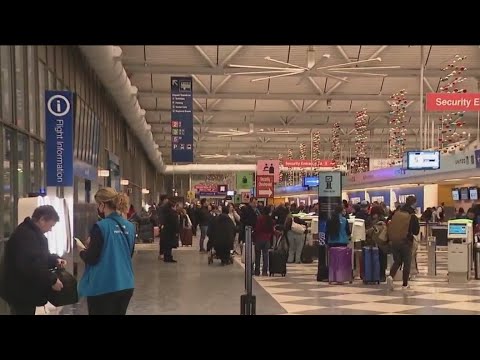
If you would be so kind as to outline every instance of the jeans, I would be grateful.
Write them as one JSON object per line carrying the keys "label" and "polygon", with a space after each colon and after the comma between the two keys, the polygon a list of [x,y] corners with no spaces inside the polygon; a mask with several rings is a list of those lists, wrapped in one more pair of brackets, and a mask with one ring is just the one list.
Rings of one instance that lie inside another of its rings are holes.
{"label": "jeans", "polygon": [[267,274],[268,266],[268,251],[270,247],[270,242],[268,241],[260,241],[255,243],[255,275],[259,275],[260,273],[260,264],[261,254],[263,258],[262,273],[263,274]]}
{"label": "jeans", "polygon": [[399,268],[403,265],[403,286],[407,286],[409,278],[411,268],[412,254],[412,244],[403,242],[401,243],[396,243],[392,244],[392,251],[394,262],[390,270],[390,277],[394,278]]}
{"label": "jeans", "polygon": [[134,289],[125,289],[127,290],[118,291],[101,295],[95,296],[91,296],[87,297],[88,311],[89,315],[126,315],[127,309],[131,298],[133,294]]}
{"label": "jeans", "polygon": [[200,238],[200,250],[203,251],[205,250],[204,243],[208,228],[208,226],[200,226],[201,235]]}
{"label": "jeans", "polygon": [[302,263],[301,262],[301,256],[305,240],[305,235],[303,234],[299,234],[292,231],[288,231],[287,235],[289,242],[289,248],[288,253],[289,253],[287,262],[291,263],[295,262],[298,264]]}

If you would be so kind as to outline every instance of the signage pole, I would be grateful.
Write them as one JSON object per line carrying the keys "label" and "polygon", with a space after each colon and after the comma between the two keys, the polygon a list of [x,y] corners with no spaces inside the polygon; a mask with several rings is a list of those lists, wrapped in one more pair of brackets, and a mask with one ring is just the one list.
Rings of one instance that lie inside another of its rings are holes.
{"label": "signage pole", "polygon": [[419,125],[420,131],[420,147],[422,151],[424,149],[423,138],[423,111],[424,103],[423,105],[424,85],[424,45],[420,46],[420,53],[421,51],[420,58],[420,127]]}
{"label": "signage pole", "polygon": [[252,272],[253,268],[252,239],[252,226],[246,226],[245,230],[245,286],[246,294],[241,295],[241,315],[256,315],[256,297],[252,293],[252,279],[253,275]]}
{"label": "signage pole", "polygon": [[321,172],[319,175],[318,200],[319,206],[319,220],[318,224],[319,244],[319,255],[317,275],[317,281],[328,281],[326,236],[325,232],[326,228],[326,222],[332,215],[336,206],[342,204],[342,183],[341,172],[337,171],[331,172]]}

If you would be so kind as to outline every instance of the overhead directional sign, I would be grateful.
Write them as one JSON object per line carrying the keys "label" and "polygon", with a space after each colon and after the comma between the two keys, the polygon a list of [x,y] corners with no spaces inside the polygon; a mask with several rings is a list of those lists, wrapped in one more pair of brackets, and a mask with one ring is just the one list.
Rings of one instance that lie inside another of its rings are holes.
{"label": "overhead directional sign", "polygon": [[171,77],[171,133],[172,139],[171,144],[172,162],[187,163],[193,162],[193,100],[192,77]]}
{"label": "overhead directional sign", "polygon": [[274,193],[274,175],[257,175],[256,180],[256,196],[259,197],[265,197],[269,198],[273,197]]}

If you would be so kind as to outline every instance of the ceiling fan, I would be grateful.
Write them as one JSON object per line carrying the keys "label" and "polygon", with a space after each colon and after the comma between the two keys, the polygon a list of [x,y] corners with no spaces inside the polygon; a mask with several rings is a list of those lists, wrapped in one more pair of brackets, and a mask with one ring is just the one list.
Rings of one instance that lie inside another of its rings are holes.
{"label": "ceiling fan", "polygon": [[256,158],[257,156],[258,155],[248,154],[244,155],[236,154],[232,154],[229,152],[226,154],[201,154],[200,157],[207,159],[215,159],[228,158],[247,159]]}
{"label": "ceiling fan", "polygon": [[235,129],[230,129],[227,131],[213,131],[215,130],[207,131],[211,134],[219,135],[217,137],[228,137],[241,136],[253,134],[261,136],[262,135],[296,135],[300,134],[296,132],[292,132],[289,130],[268,130],[260,129],[256,131],[254,129],[254,124],[250,122],[248,131],[244,131]]}
{"label": "ceiling fan", "polygon": [[388,75],[369,71],[399,68],[401,66],[358,66],[356,65],[383,61],[379,56],[375,58],[325,66],[320,66],[330,59],[330,54],[323,54],[320,60],[316,61],[315,51],[312,45],[308,47],[307,54],[307,66],[305,67],[274,59],[268,56],[264,58],[265,60],[284,65],[286,67],[267,66],[245,65],[229,64],[228,66],[232,68],[249,69],[253,71],[233,73],[228,75],[258,75],[261,77],[250,80],[252,82],[261,81],[276,78],[297,75],[301,75],[301,78],[297,85],[301,83],[306,77],[328,77],[336,79],[343,82],[348,82],[348,80],[337,75],[357,75],[377,77],[385,77]]}

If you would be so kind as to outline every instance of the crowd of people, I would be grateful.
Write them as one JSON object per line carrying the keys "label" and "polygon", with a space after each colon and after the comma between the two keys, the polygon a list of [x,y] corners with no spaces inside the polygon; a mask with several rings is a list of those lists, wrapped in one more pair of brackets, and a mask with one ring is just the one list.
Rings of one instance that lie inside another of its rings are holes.
{"label": "crowd of people", "polygon": [[[252,239],[255,245],[254,276],[268,275],[268,253],[276,236],[283,235],[288,245],[288,262],[302,263],[302,251],[305,243],[306,223],[301,218],[293,215],[303,212],[319,216],[320,220],[326,220],[326,241],[330,247],[345,246],[350,242],[350,227],[347,219],[351,215],[365,222],[366,245],[376,245],[379,249],[381,281],[386,281],[393,289],[393,279],[399,268],[403,265],[403,287],[407,289],[415,243],[414,238],[419,232],[419,220],[415,213],[417,209],[415,196],[408,196],[404,205],[396,204],[394,209],[390,209],[383,203],[363,201],[354,205],[344,200],[343,205],[338,205],[331,217],[327,219],[320,213],[318,203],[311,206],[283,203],[277,206],[265,206],[252,197],[248,204],[237,204],[228,203],[223,206],[210,205],[204,198],[196,204],[178,204],[162,195],[160,205],[153,204],[148,211],[143,210],[139,216],[130,204],[127,196],[111,188],[102,188],[93,196],[97,205],[98,221],[91,229],[89,238],[76,243],[80,257],[85,264],[85,270],[79,282],[78,293],[87,299],[88,311],[90,315],[125,315],[134,290],[134,277],[132,261],[135,245],[136,229],[132,222],[144,217],[160,230],[159,258],[167,263],[175,263],[172,250],[180,245],[192,245],[192,236],[200,233],[199,244],[201,253],[214,250],[222,265],[232,264],[232,256],[241,254],[245,242],[247,226],[252,228]],[[0,279],[0,294],[10,305],[12,314],[35,314],[36,307],[45,305],[53,292],[62,292],[64,284],[52,269],[65,268],[67,264],[65,260],[49,253],[48,241],[45,236],[60,219],[53,206],[40,206],[17,227],[6,244],[4,278]],[[456,217],[473,219],[475,223],[480,216],[480,206],[476,205],[465,213],[460,209]],[[428,209],[421,215],[424,220],[443,218],[443,203],[439,208]],[[394,262],[386,278],[387,255],[390,251],[393,255]],[[388,232],[388,242],[381,238],[384,231]]]}

